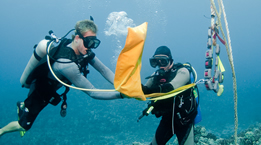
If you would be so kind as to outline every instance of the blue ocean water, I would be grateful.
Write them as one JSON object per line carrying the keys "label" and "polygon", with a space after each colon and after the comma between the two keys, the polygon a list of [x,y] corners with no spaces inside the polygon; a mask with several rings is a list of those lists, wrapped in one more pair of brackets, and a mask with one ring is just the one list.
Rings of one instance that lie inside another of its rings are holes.
{"label": "blue ocean water", "polygon": [[[33,52],[33,46],[46,36],[49,30],[53,30],[57,36],[62,36],[72,29],[78,20],[89,19],[90,14],[99,28],[98,37],[102,42],[99,48],[94,51],[99,59],[111,69],[115,70],[117,55],[124,46],[126,35],[122,34],[112,35],[106,35],[108,15],[114,12],[126,12],[128,19],[133,20],[131,24],[136,26],[148,21],[148,31],[142,59],[142,68],[141,73],[142,83],[146,82],[145,78],[155,70],[150,67],[149,60],[158,46],[165,45],[171,49],[175,62],[190,62],[197,71],[199,79],[203,77],[207,35],[207,31],[210,24],[210,1],[185,1],[167,0],[163,1],[157,0],[130,0],[126,1],[114,0],[101,1],[87,0],[79,0],[35,1],[31,0],[23,1],[0,1],[1,30],[0,69],[0,80],[1,84],[0,95],[0,128],[8,123],[17,119],[16,110],[16,102],[25,100],[29,89],[21,88],[19,80],[24,69]],[[71,90],[68,96],[68,107],[67,116],[63,118],[59,116],[60,106],[47,106],[40,114],[31,128],[22,139],[18,132],[6,134],[0,138],[0,144],[22,144],[35,145],[50,144],[61,145],[70,144],[85,145],[89,144],[124,145],[131,144],[135,141],[148,144],[152,139],[158,124],[160,120],[151,115],[145,117],[137,124],[137,119],[141,112],[146,106],[146,102],[139,101],[132,99],[104,101],[92,99],[84,93],[76,90]],[[260,73],[260,64],[259,56],[260,52],[259,39],[261,21],[258,17],[261,13],[259,0],[237,1],[224,1],[230,32],[237,83],[238,106],[238,132],[243,131],[251,125],[261,121],[260,108]],[[232,73],[225,47],[221,46],[221,59],[226,69],[223,95],[219,97],[212,91],[207,91],[203,85],[199,85],[201,110],[203,119],[198,125],[202,125],[209,131],[220,137],[230,137],[234,132],[234,107]],[[94,70],[91,68],[88,78],[96,88],[107,89],[114,88]]]}

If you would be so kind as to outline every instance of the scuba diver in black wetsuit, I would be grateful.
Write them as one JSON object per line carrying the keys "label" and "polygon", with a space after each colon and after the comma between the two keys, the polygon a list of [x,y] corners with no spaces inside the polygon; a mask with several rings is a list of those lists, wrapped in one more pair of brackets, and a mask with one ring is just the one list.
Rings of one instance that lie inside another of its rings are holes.
{"label": "scuba diver in black wetsuit", "polygon": [[[89,89],[95,89],[95,88],[86,77],[88,71],[86,68],[89,64],[95,68],[107,81],[113,84],[114,78],[114,73],[99,60],[91,50],[93,48],[97,48],[101,41],[96,38],[97,27],[92,20],[83,20],[77,22],[75,26],[75,35],[73,35],[72,40],[68,39],[64,39],[58,46],[53,48],[50,53],[55,60],[52,64],[52,68],[57,77],[64,82],[71,84],[77,87]],[[66,93],[68,90],[62,95],[57,94],[56,91],[63,85],[57,81],[51,73],[48,67],[42,67],[47,66],[47,62],[43,59],[36,61],[37,57],[39,57],[39,48],[36,49],[27,66],[21,78],[21,82],[23,86],[30,89],[28,96],[24,102],[17,102],[18,112],[18,121],[11,122],[0,130],[0,136],[9,132],[20,131],[22,137],[26,131],[29,130],[40,112],[49,104],[56,105],[60,102],[62,97],[64,101],[61,107],[62,109],[61,114],[64,118],[66,114],[65,110],[67,106],[66,99]],[[104,92],[84,91],[86,94],[95,99],[107,100],[116,99],[120,99],[127,96],[122,95],[118,92]],[[27,69],[31,69],[31,66],[36,63],[44,65],[40,65],[34,69],[28,71],[32,72],[26,76]],[[45,46],[47,41],[41,41],[37,47]],[[63,62],[71,62],[69,63],[61,63]],[[43,47],[44,51],[47,50]]]}
{"label": "scuba diver in black wetsuit", "polygon": [[[197,114],[197,104],[195,98],[193,94],[193,89],[189,89],[173,97],[167,99],[154,101],[150,102],[150,105],[153,105],[154,108],[151,113],[157,117],[162,117],[162,118],[158,127],[155,135],[150,145],[165,145],[174,134],[176,134],[178,141],[180,145],[190,145],[194,144],[194,120]],[[191,83],[190,76],[190,70],[180,63],[175,63],[174,65],[174,60],[172,58],[171,52],[169,48],[165,46],[158,47],[150,61],[151,66],[154,68],[158,66],[160,68],[150,76],[146,84],[142,86],[144,94],[159,93],[166,93],[183,86]]]}

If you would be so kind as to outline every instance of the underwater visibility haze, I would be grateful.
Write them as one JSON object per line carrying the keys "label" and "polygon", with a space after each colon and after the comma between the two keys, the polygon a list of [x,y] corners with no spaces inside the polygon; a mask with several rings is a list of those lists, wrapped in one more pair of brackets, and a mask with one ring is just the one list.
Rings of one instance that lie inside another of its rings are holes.
{"label": "underwater visibility haze", "polygon": [[[0,56],[0,80],[1,84],[0,95],[0,128],[12,121],[17,120],[16,103],[25,99],[29,90],[21,87],[20,78],[27,63],[33,52],[33,46],[47,35],[49,30],[53,30],[58,37],[64,36],[69,30],[73,29],[77,21],[93,17],[98,27],[98,37],[101,41],[100,46],[93,51],[99,59],[114,72],[118,56],[125,44],[128,27],[134,27],[148,21],[147,35],[142,58],[141,79],[142,83],[147,82],[145,78],[156,70],[150,67],[149,60],[158,46],[165,45],[170,48],[175,62],[190,62],[197,72],[199,80],[204,78],[205,62],[205,53],[207,49],[207,33],[210,26],[210,1],[206,0],[200,1],[189,0],[185,1],[169,0],[128,0],[124,1],[116,0],[97,1],[91,0],[75,0],[37,1],[31,0],[23,1],[16,0],[12,1],[0,1],[1,32]],[[68,102],[67,116],[63,118],[60,114],[60,104],[56,106],[49,105],[40,113],[31,129],[21,139],[19,132],[9,133],[0,137],[0,144],[19,145],[25,144],[80,145],[94,144],[101,145],[130,145],[134,142],[149,144],[154,135],[160,120],[153,115],[146,116],[137,122],[138,117],[146,107],[146,101],[140,101],[133,99],[113,100],[109,101],[97,100],[91,98],[81,91],[71,89],[68,95]],[[238,110],[238,134],[252,126],[261,123],[260,106],[261,99],[260,92],[261,88],[260,83],[261,78],[260,57],[261,52],[259,43],[261,31],[261,19],[259,19],[261,1],[255,0],[224,1],[230,34],[237,82]],[[204,84],[199,84],[200,100],[202,119],[196,126],[202,126],[209,132],[220,138],[230,138],[234,133],[234,101],[232,73],[225,46],[221,45],[220,57],[226,70],[224,74],[224,93],[219,97],[212,91],[207,91]],[[114,89],[97,71],[90,67],[88,78],[97,89]],[[168,142],[174,144],[175,136]]]}

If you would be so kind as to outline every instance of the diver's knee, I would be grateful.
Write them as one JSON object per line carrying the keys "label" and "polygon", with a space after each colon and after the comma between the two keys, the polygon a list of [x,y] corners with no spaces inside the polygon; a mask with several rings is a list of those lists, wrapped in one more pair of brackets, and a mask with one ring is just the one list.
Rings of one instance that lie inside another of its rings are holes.
{"label": "diver's knee", "polygon": [[32,123],[25,121],[21,121],[21,119],[18,123],[19,127],[19,130],[22,131],[27,131],[32,127]]}
{"label": "diver's knee", "polygon": [[18,131],[22,130],[26,130],[20,125],[19,121],[12,121],[14,122],[10,122],[8,125],[7,129],[14,130],[18,130]]}
{"label": "diver's knee", "polygon": [[19,125],[20,126],[18,130],[19,131],[27,131],[31,128],[27,129],[26,129]]}

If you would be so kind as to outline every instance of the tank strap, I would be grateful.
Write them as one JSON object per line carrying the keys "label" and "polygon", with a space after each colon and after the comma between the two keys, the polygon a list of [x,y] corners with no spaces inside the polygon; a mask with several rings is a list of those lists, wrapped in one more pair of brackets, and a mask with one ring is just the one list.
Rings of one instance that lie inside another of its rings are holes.
{"label": "tank strap", "polygon": [[35,58],[39,61],[41,60],[41,58],[36,52],[34,48],[34,54]]}

